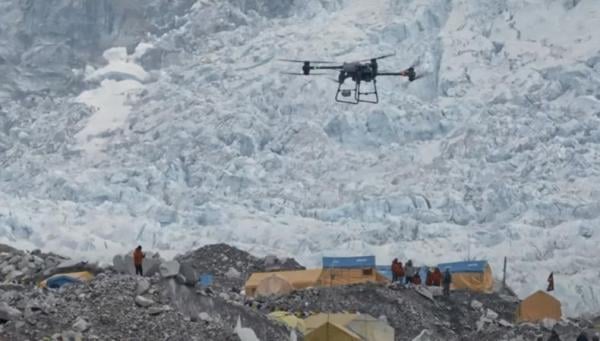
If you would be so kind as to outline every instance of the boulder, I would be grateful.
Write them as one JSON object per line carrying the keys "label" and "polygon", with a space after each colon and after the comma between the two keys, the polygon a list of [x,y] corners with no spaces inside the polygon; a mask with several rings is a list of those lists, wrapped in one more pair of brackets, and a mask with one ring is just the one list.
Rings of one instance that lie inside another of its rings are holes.
{"label": "boulder", "polygon": [[172,261],[161,262],[159,269],[161,277],[166,278],[176,277],[180,269],[180,265],[178,261],[172,260]]}
{"label": "boulder", "polygon": [[486,312],[486,317],[492,320],[494,320],[498,319],[499,315],[494,311],[488,308]]}
{"label": "boulder", "polygon": [[212,322],[213,320],[209,314],[205,312],[202,312],[198,314],[198,316],[199,320],[207,322]]}
{"label": "boulder", "polygon": [[135,303],[139,306],[144,307],[148,307],[154,304],[154,301],[150,299],[140,295],[137,295],[135,299]]}
{"label": "boulder", "polygon": [[18,319],[22,317],[22,312],[19,310],[10,306],[5,302],[0,302],[0,320],[9,321],[13,321]]}
{"label": "boulder", "polygon": [[226,277],[232,279],[237,279],[241,278],[241,273],[234,268],[232,267],[231,266],[225,274]]}
{"label": "boulder", "polygon": [[149,290],[151,285],[149,280],[145,278],[141,278],[137,280],[136,289],[136,295],[141,295],[145,293]]}
{"label": "boulder", "polygon": [[415,289],[420,295],[432,301],[434,301],[434,298],[432,293],[425,286],[419,285],[420,286],[416,286]]}
{"label": "boulder", "polygon": [[156,315],[160,314],[164,312],[170,311],[171,309],[168,305],[165,305],[161,306],[157,306],[151,307],[148,309],[148,313],[151,315]]}
{"label": "boulder", "polygon": [[75,331],[82,333],[86,331],[90,328],[91,324],[84,319],[80,317],[78,317],[74,323],[72,327]]}
{"label": "boulder", "polygon": [[266,267],[270,267],[275,265],[280,262],[279,261],[276,255],[267,255],[264,259],[264,263]]}
{"label": "boulder", "polygon": [[179,275],[181,275],[183,282],[182,284],[190,286],[195,286],[198,280],[199,275],[198,273],[190,263],[181,263],[180,266]]}

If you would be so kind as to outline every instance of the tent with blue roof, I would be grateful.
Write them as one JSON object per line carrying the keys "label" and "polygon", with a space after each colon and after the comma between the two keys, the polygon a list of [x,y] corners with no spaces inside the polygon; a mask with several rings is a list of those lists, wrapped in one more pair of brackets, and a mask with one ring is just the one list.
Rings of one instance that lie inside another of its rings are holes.
{"label": "tent with blue roof", "polygon": [[478,292],[493,292],[493,278],[491,268],[486,260],[482,260],[480,261],[467,261],[448,263],[444,263],[437,265],[443,274],[448,268],[452,276],[452,289],[465,289]]}
{"label": "tent with blue roof", "polygon": [[320,280],[321,286],[331,286],[346,285],[370,282],[375,283],[387,283],[390,281],[377,270],[375,256],[360,256],[358,257],[323,257],[322,261],[323,267],[323,271]]}

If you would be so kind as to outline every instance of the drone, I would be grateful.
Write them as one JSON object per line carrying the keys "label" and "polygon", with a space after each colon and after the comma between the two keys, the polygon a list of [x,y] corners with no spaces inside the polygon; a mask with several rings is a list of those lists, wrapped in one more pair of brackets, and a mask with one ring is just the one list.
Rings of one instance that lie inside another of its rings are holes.
{"label": "drone", "polygon": [[[328,65],[331,64],[340,64],[332,61],[317,61],[286,59],[282,59],[279,61],[295,63],[302,63],[302,73],[286,72],[283,74],[304,76],[317,75],[327,75],[324,73],[311,73],[312,70],[339,70],[338,80],[332,80],[339,84],[335,98],[336,102],[352,104],[367,103],[377,104],[379,100],[377,88],[376,77],[381,76],[400,76],[407,77],[410,82],[419,79],[423,75],[417,75],[413,66],[398,72],[380,72],[378,66],[378,60],[394,56],[396,54],[389,54],[373,58],[346,63],[339,65]],[[361,90],[361,83],[372,83],[372,89],[365,91]],[[344,83],[347,79],[351,79],[355,83],[353,87],[344,87]]]}

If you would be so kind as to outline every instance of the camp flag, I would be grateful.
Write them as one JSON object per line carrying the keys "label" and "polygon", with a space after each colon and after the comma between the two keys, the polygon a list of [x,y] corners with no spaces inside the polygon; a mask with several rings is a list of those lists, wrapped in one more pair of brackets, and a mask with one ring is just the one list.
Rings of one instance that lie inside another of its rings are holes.
{"label": "camp flag", "polygon": [[552,271],[547,280],[548,284],[547,291],[553,291],[554,289],[554,282],[553,273]]}

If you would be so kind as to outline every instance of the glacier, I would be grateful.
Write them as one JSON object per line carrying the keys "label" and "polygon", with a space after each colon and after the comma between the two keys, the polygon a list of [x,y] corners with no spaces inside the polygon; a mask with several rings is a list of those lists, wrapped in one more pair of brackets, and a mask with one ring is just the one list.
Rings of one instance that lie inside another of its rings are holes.
{"label": "glacier", "polygon": [[[600,3],[594,0],[369,0],[292,0],[110,1],[1,1],[0,10],[0,242],[24,249],[40,248],[71,256],[109,262],[113,256],[141,244],[168,257],[208,243],[226,242],[259,255],[292,255],[307,266],[318,266],[323,255],[374,254],[382,265],[397,257],[427,264],[466,259],[488,258],[498,279],[504,257],[508,258],[507,283],[522,297],[545,287],[549,272],[554,272],[556,295],[569,315],[600,314],[600,262],[595,255],[600,238],[600,32]],[[292,77],[280,73],[296,66],[278,62],[279,58],[354,60],[391,52],[397,55],[381,62],[380,69],[397,70],[413,65],[427,76],[411,84],[395,78],[379,79],[381,104],[352,106],[334,103],[335,85],[325,77]]]}

